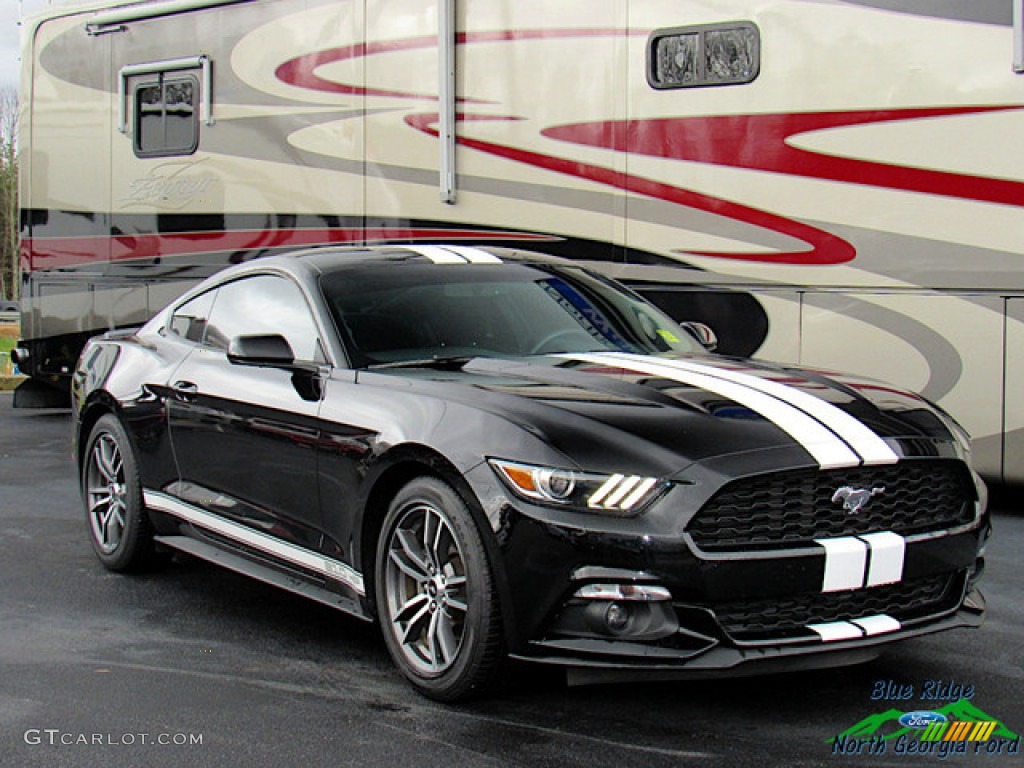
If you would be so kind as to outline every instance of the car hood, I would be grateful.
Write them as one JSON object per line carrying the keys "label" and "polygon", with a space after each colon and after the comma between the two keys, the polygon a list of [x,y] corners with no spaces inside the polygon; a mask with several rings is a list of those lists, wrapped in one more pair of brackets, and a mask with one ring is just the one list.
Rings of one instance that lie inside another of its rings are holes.
{"label": "car hood", "polygon": [[593,467],[643,452],[663,469],[724,456],[770,452],[789,452],[787,464],[828,468],[891,463],[909,455],[938,455],[937,445],[953,443],[953,436],[943,416],[923,399],[911,393],[876,382],[753,361],[710,356],[657,357],[619,353],[581,353],[514,359],[476,358],[451,370],[393,368],[375,373],[433,395],[499,414],[533,432],[583,466]]}

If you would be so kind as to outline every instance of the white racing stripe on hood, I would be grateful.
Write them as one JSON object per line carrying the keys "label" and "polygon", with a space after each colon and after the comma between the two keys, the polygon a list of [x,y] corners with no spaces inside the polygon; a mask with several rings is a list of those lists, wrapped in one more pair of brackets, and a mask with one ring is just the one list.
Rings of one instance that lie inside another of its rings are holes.
{"label": "white racing stripe on hood", "polygon": [[818,463],[822,469],[859,466],[862,460],[848,445],[818,421],[789,403],[752,387],[722,378],[667,365],[661,359],[614,353],[589,353],[575,354],[565,353],[556,357],[607,367],[614,367],[674,381],[703,389],[736,402],[759,414],[793,437]]}
{"label": "white racing stripe on hood", "polygon": [[[708,375],[741,384],[775,397],[796,407],[813,417],[830,429],[859,454],[865,465],[880,465],[897,463],[898,457],[886,443],[868,427],[847,413],[830,403],[803,390],[754,375],[732,370],[675,359],[658,360],[666,366]],[[628,360],[635,357],[625,353],[611,353],[614,357]]]}

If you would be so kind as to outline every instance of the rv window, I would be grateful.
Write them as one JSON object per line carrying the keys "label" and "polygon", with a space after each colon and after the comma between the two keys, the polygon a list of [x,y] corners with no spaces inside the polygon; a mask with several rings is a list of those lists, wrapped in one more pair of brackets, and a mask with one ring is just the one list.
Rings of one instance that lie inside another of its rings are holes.
{"label": "rv window", "polygon": [[655,31],[651,36],[648,47],[648,60],[647,73],[649,84],[656,89],[665,89],[749,83],[758,76],[760,64],[760,38],[758,29],[752,22],[732,22],[722,24],[694,26]]}
{"label": "rv window", "polygon": [[198,145],[198,84],[196,78],[189,76],[166,77],[162,73],[156,82],[140,83],[135,90],[135,118],[134,147],[136,155],[143,157],[193,154]]}

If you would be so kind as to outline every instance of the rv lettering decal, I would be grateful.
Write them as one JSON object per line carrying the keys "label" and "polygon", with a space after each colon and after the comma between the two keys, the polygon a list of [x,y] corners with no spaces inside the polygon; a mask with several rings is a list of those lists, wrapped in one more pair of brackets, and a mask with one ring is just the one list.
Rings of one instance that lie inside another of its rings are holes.
{"label": "rv lettering decal", "polygon": [[170,210],[180,210],[196,200],[201,201],[201,197],[215,181],[214,177],[206,175],[193,175],[188,173],[203,161],[177,161],[163,163],[155,167],[148,176],[135,179],[129,182],[127,193],[119,199],[123,206],[148,205]]}

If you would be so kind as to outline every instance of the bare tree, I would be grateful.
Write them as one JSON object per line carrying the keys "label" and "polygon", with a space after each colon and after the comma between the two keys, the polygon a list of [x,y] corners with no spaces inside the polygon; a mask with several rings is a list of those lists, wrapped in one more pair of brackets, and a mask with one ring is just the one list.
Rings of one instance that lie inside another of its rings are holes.
{"label": "bare tree", "polygon": [[19,229],[17,140],[18,134],[18,92],[13,86],[1,86],[0,91],[0,298],[16,298],[18,287],[18,245]]}

